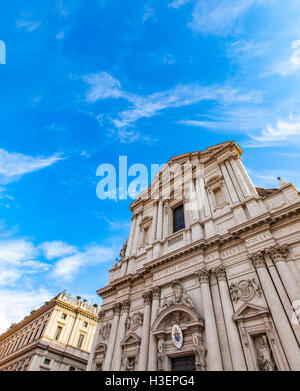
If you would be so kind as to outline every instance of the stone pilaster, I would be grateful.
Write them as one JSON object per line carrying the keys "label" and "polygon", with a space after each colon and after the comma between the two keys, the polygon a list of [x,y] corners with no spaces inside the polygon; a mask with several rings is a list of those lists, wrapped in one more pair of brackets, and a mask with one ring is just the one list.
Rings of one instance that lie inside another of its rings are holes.
{"label": "stone pilaster", "polygon": [[163,204],[161,199],[159,199],[158,203],[158,207],[157,224],[157,232],[156,238],[157,240],[161,240],[162,239],[163,225]]}
{"label": "stone pilaster", "polygon": [[151,232],[151,243],[153,243],[156,239],[157,221],[158,204],[155,200],[154,202],[153,209],[153,216]]}
{"label": "stone pilaster", "polygon": [[127,245],[126,252],[126,257],[130,256],[131,254],[132,247],[133,241],[133,237],[135,232],[136,220],[136,215],[133,215],[132,218],[132,220],[130,232]]}
{"label": "stone pilaster", "polygon": [[144,314],[143,325],[142,338],[139,359],[139,371],[143,371],[147,370],[148,359],[149,345],[150,332],[151,310],[151,292],[147,292],[143,294],[144,306]]}
{"label": "stone pilaster", "polygon": [[136,220],[135,229],[133,239],[132,249],[131,254],[136,254],[138,250],[139,241],[140,237],[140,233],[141,229],[140,228],[140,223],[142,218],[142,214],[141,212],[137,215]]}
{"label": "stone pilaster", "polygon": [[208,371],[223,371],[222,361],[217,330],[215,317],[212,300],[210,289],[209,271],[204,267],[197,274],[201,287],[201,292],[203,305],[205,326],[205,330],[207,345],[207,349],[208,353],[207,358],[207,367]]}
{"label": "stone pilaster", "polygon": [[227,333],[231,354],[233,365],[234,370],[243,371],[247,370],[246,364],[239,334],[236,324],[233,319],[233,315],[234,313],[228,286],[225,268],[222,266],[220,266],[214,270],[217,278],[219,287],[225,322]]}
{"label": "stone pilaster", "polygon": [[283,347],[284,347],[285,353],[290,366],[291,370],[300,371],[300,357],[299,346],[290,325],[277,293],[267,269],[264,257],[264,252],[260,252],[255,254],[250,255],[249,258],[252,262],[258,274],[263,291],[268,305]]}
{"label": "stone pilaster", "polygon": [[115,344],[117,333],[119,321],[121,310],[121,305],[120,303],[116,303],[113,308],[114,312],[114,316],[113,318],[109,341],[108,346],[106,353],[105,360],[103,366],[103,371],[109,371],[111,367],[111,365]]}
{"label": "stone pilaster", "polygon": [[[149,347],[148,366],[148,370],[151,371],[157,371],[157,340],[153,333],[151,329],[150,334]],[[152,291],[152,300],[151,321],[151,328],[156,319],[160,304],[160,291],[159,287],[155,287]]]}
{"label": "stone pilaster", "polygon": [[127,319],[130,307],[130,302],[131,301],[127,300],[122,303],[122,308],[121,315],[119,323],[118,330],[116,338],[115,349],[113,358],[113,362],[111,368],[113,370],[119,371],[121,367],[122,348],[121,343],[124,338],[125,338],[126,328],[126,319]]}
{"label": "stone pilaster", "polygon": [[164,201],[163,206],[163,238],[166,239],[169,235],[169,205],[168,201]]}
{"label": "stone pilaster", "polygon": [[292,302],[297,301],[295,300],[300,300],[300,292],[296,280],[290,271],[287,264],[288,257],[289,255],[289,251],[287,246],[281,246],[277,245],[267,250],[266,250],[271,257],[277,269],[281,279],[291,301]]}

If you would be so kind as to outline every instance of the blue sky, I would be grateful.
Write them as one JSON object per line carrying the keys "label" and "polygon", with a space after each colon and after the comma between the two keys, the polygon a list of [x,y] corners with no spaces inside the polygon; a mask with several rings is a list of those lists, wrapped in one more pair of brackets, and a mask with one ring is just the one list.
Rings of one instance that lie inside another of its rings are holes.
{"label": "blue sky", "polygon": [[0,108],[1,120],[0,177],[0,332],[63,289],[99,303],[95,291],[106,284],[108,272],[129,232],[131,199],[120,201],[100,200],[96,197],[97,167],[102,163],[118,164],[119,156],[128,156],[128,164],[142,163],[149,167],[153,163],[162,164],[175,155],[204,148],[228,140],[236,140],[244,150],[244,162],[256,186],[275,187],[277,175],[300,188],[299,158],[300,154],[300,50],[300,1],[260,0],[156,0],[142,1],[106,0],[57,0],[38,2],[29,0],[6,3],[0,15],[0,40],[5,41],[7,53],[6,64],[0,66]]}

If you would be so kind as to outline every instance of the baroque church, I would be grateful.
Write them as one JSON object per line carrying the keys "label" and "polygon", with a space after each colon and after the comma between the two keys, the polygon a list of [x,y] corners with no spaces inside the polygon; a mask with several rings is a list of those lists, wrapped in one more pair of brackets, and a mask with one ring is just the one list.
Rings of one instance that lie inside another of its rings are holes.
{"label": "baroque church", "polygon": [[129,237],[120,254],[120,259],[109,272],[108,284],[97,292],[103,299],[95,337],[87,369],[93,371],[175,371],[179,370],[216,371],[300,371],[300,325],[300,197],[295,187],[279,178],[279,187],[275,189],[255,188],[241,161],[242,150],[236,143],[228,141],[197,152],[187,153],[172,158],[155,177],[150,186],[131,204],[132,222]]}

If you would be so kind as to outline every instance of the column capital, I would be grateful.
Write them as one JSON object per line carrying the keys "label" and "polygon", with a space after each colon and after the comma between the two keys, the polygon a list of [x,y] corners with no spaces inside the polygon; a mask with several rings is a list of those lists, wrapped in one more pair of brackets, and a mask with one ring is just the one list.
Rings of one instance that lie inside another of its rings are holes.
{"label": "column capital", "polygon": [[153,300],[159,300],[160,298],[160,288],[157,286],[153,288],[152,291],[152,296]]}
{"label": "column capital", "polygon": [[147,291],[149,292],[146,292],[142,295],[144,302],[145,305],[149,305],[151,304],[151,300],[152,296],[151,291]]}
{"label": "column capital", "polygon": [[127,312],[128,314],[130,307],[130,300],[126,299],[128,300],[123,301],[122,304],[122,313]]}
{"label": "column capital", "polygon": [[222,265],[218,266],[214,271],[214,272],[216,276],[218,281],[227,281],[226,271],[224,266]]}
{"label": "column capital", "polygon": [[271,256],[272,259],[274,263],[276,263],[280,261],[285,261],[288,257],[289,253],[289,249],[287,245],[281,245],[283,246],[277,245],[274,246],[266,250],[266,253]]}
{"label": "column capital", "polygon": [[195,273],[197,276],[199,280],[200,284],[207,283],[205,284],[209,284],[210,280],[210,271],[205,268],[207,267],[204,267],[199,270],[199,271]]}
{"label": "column capital", "polygon": [[120,315],[121,311],[121,303],[115,303],[113,307],[114,314],[116,315]]}
{"label": "column capital", "polygon": [[265,257],[264,259],[265,252],[264,250],[254,254],[250,254],[248,257],[249,259],[252,263],[256,270],[262,267],[266,268]]}

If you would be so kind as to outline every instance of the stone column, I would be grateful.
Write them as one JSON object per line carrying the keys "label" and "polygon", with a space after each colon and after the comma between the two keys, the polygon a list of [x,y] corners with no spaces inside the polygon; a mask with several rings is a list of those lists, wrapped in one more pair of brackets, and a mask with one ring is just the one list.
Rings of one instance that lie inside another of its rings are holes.
{"label": "stone column", "polygon": [[236,163],[239,168],[240,171],[246,182],[248,186],[248,188],[251,194],[256,195],[258,195],[257,191],[250,178],[242,162],[240,157],[237,157],[236,159]]}
{"label": "stone column", "polygon": [[197,169],[196,176],[196,188],[200,191],[201,197],[201,201],[203,204],[205,217],[207,217],[211,216],[211,212],[205,187],[204,180],[204,172],[203,165],[199,164],[199,169]]}
{"label": "stone column", "polygon": [[158,207],[157,224],[157,233],[156,238],[157,240],[161,240],[162,239],[163,221],[163,204],[161,199],[159,199],[158,203]]}
{"label": "stone column", "polygon": [[120,318],[117,335],[116,339],[114,355],[112,365],[112,370],[119,371],[121,367],[122,349],[121,343],[124,338],[125,338],[126,328],[126,319],[127,319],[130,307],[130,302],[131,301],[127,300],[122,303],[122,314]]}
{"label": "stone column", "polygon": [[[150,334],[149,349],[148,366],[148,370],[151,371],[157,371],[157,340],[155,336],[153,334],[151,329]],[[152,301],[151,322],[151,327],[152,327],[156,319],[160,304],[160,289],[156,286],[152,291]]]}
{"label": "stone column", "polygon": [[158,208],[158,204],[155,200],[153,207],[153,216],[151,232],[151,242],[153,243],[156,239],[157,221],[157,214]]}
{"label": "stone column", "polygon": [[103,366],[103,371],[109,371],[111,367],[111,363],[113,355],[117,333],[118,326],[121,310],[121,305],[120,303],[116,303],[113,308],[114,312],[114,318],[113,316],[112,326],[111,330],[108,344],[105,358]]}
{"label": "stone column", "polygon": [[226,274],[224,266],[219,266],[215,271],[218,282],[224,315],[224,317],[227,333],[231,354],[233,365],[234,370],[241,371],[246,371],[247,369],[242,346],[237,326],[233,319],[233,308],[229,291],[228,287]]}
{"label": "stone column", "polygon": [[144,306],[143,328],[142,333],[142,338],[139,359],[139,365],[138,369],[139,371],[143,371],[147,370],[148,359],[149,345],[150,333],[151,301],[151,292],[147,292],[143,294]]}
{"label": "stone column", "polygon": [[272,259],[275,264],[281,279],[291,301],[292,302],[297,301],[295,300],[300,300],[300,292],[296,280],[290,271],[286,262],[289,254],[289,250],[287,246],[279,246],[277,245],[267,250]]}
{"label": "stone column", "polygon": [[136,254],[138,250],[138,247],[140,235],[140,223],[142,218],[142,214],[140,212],[137,216],[136,220],[135,229],[133,240],[132,249],[131,254]]}
{"label": "stone column", "polygon": [[241,187],[243,193],[246,198],[250,196],[251,194],[251,193],[243,176],[241,172],[240,171],[239,167],[235,158],[231,158],[230,161],[231,164],[234,172]]}
{"label": "stone column", "polygon": [[300,353],[298,344],[285,313],[267,269],[264,257],[264,252],[260,252],[249,257],[257,271],[264,294],[281,341],[286,356],[292,371],[300,371]]}
{"label": "stone column", "polygon": [[129,236],[126,251],[126,257],[130,256],[132,248],[134,232],[135,232],[136,221],[136,217],[135,213],[132,217],[132,222]]}
{"label": "stone column", "polygon": [[209,271],[204,267],[197,273],[201,287],[201,293],[204,313],[205,329],[206,338],[207,344],[207,367],[208,371],[223,371],[222,361],[217,330],[215,317],[209,283]]}

